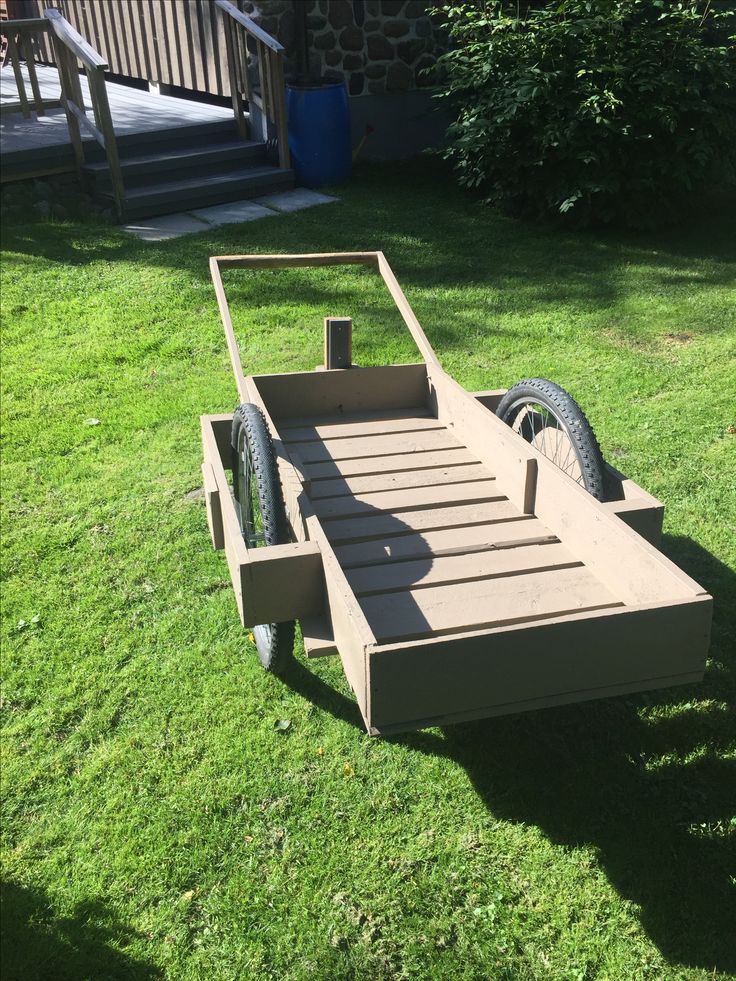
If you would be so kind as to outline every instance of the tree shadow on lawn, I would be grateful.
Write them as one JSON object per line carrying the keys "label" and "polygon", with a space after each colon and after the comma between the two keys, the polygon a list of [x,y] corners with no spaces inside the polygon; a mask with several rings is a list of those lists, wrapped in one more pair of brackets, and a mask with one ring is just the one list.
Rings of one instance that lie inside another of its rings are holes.
{"label": "tree shadow on lawn", "polygon": [[79,905],[72,916],[67,917],[55,915],[48,899],[41,890],[27,887],[8,881],[2,883],[2,925],[0,953],[0,964],[3,981],[83,981],[95,979],[134,979],[138,981],[163,977],[161,971],[153,965],[139,960],[115,948],[114,944],[124,946],[136,939],[136,934],[129,928],[114,921],[109,910],[99,903],[87,901]]}
{"label": "tree shadow on lawn", "polygon": [[[732,598],[736,593],[736,575],[690,539],[665,537],[664,550],[714,594],[716,601],[711,661],[704,682],[699,686],[594,702],[450,726],[440,731],[415,732],[389,738],[393,742],[429,755],[445,757],[463,767],[482,801],[494,817],[540,828],[553,843],[571,848],[592,846],[612,885],[621,896],[640,906],[640,922],[661,953],[671,962],[711,970],[736,970],[734,873],[733,820],[736,795],[736,760],[727,756],[734,729],[733,705],[730,701],[734,639]],[[300,665],[289,686],[342,720],[362,728],[357,706]]]}
{"label": "tree shadow on lawn", "polygon": [[[736,194],[710,195],[692,203],[687,217],[678,225],[657,231],[636,233],[607,228],[578,231],[552,222],[535,222],[507,217],[480,202],[474,195],[447,184],[451,177],[429,164],[393,168],[391,181],[379,168],[365,171],[347,194],[351,221],[334,212],[335,221],[325,222],[319,209],[298,213],[294,222],[289,215],[248,224],[245,242],[243,226],[233,225],[158,243],[140,242],[110,226],[45,223],[5,224],[2,247],[15,254],[5,259],[9,266],[42,258],[76,266],[107,259],[189,273],[194,280],[209,286],[208,258],[212,254],[251,252],[352,251],[358,248],[383,249],[405,287],[495,290],[497,294],[486,312],[490,323],[501,313],[544,309],[545,305],[573,304],[584,309],[610,306],[627,290],[623,276],[629,266],[645,268],[655,286],[723,286],[733,282],[729,269],[692,269],[693,260],[727,262],[736,259],[732,230],[736,207]],[[302,293],[307,287],[299,270],[290,272],[303,303],[327,298]],[[438,181],[443,184],[443,206],[436,206]]]}

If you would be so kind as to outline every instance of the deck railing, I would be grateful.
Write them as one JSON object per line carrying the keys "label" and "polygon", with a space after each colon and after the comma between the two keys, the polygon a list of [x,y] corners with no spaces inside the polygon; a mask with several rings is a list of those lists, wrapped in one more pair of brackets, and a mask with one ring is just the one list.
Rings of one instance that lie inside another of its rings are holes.
{"label": "deck railing", "polygon": [[[47,9],[44,14],[51,28],[50,34],[61,82],[62,104],[65,109],[70,136],[78,167],[82,167],[85,161],[80,123],[105,151],[118,216],[122,218],[124,197],[124,189],[117,145],[105,83],[105,71],[108,65],[98,52],[94,50],[57,10]],[[80,62],[86,74],[94,122],[87,114],[79,71]]]}
{"label": "deck railing", "polygon": [[[124,190],[116,139],[106,90],[104,73],[108,66],[100,54],[93,49],[57,10],[46,9],[43,17],[0,21],[0,32],[7,41],[6,59],[11,61],[18,93],[18,101],[2,104],[2,114],[20,111],[26,119],[34,110],[39,117],[49,108],[64,108],[77,167],[81,169],[85,162],[85,154],[80,125],[84,128],[105,151],[117,213],[122,218]],[[47,37],[52,45],[60,83],[60,98],[43,98],[35,66],[36,55],[40,40]],[[86,74],[93,119],[88,116],[79,71],[80,62]],[[25,64],[31,91],[30,99],[21,65]]]}
{"label": "deck railing", "polygon": [[[1,114],[21,111],[25,119],[30,117],[32,109],[41,117],[47,108],[58,108],[63,104],[59,98],[43,98],[35,67],[35,53],[34,48],[37,44],[39,35],[48,34],[50,30],[49,21],[45,18],[30,18],[0,21],[0,34],[6,39],[7,47],[5,61],[9,60],[12,66],[19,99],[15,102],[4,103],[0,109]],[[26,89],[26,80],[23,75],[21,65],[23,60],[25,64],[31,89],[31,99]]]}
{"label": "deck railing", "polygon": [[[285,97],[284,66],[284,50],[283,46],[227,0],[214,0],[223,20],[232,103],[238,131],[244,139],[249,135],[244,103],[249,105],[251,126],[254,122],[252,108],[256,106],[260,113],[263,141],[276,143],[280,168],[287,169],[290,165]],[[252,53],[258,72],[258,91],[252,84],[249,69],[249,57]]]}

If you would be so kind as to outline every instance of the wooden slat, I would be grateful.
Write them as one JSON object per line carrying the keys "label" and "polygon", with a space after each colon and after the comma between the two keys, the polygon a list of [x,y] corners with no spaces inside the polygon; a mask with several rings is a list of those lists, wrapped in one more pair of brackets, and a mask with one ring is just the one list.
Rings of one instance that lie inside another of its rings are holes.
{"label": "wooden slat", "polygon": [[7,35],[7,48],[10,58],[12,66],[22,113],[25,118],[30,117],[30,110],[25,88],[25,83],[20,66],[20,58],[15,38],[12,33]]}
{"label": "wooden slat", "polygon": [[357,437],[395,433],[405,433],[446,429],[444,425],[428,415],[424,416],[413,416],[408,413],[400,418],[388,418],[384,420],[368,420],[351,423],[337,423],[286,429],[278,426],[283,440],[286,444],[321,440],[331,440],[350,437]]}
{"label": "wooden slat", "polygon": [[325,522],[348,516],[381,512],[400,514],[436,506],[452,506],[475,502],[484,502],[506,498],[499,492],[495,481],[487,479],[476,481],[446,485],[431,485],[423,487],[393,490],[361,495],[360,497],[348,496],[313,501],[314,512]]}
{"label": "wooden slat", "polygon": [[329,540],[334,544],[405,534],[415,531],[427,531],[507,520],[519,515],[518,509],[505,499],[485,503],[433,508],[425,510],[402,513],[400,517],[389,514],[380,514],[333,521],[325,523],[325,532]]}
{"label": "wooden slat", "polygon": [[310,494],[313,501],[329,498],[353,495],[361,495],[385,491],[440,485],[448,485],[489,479],[488,470],[478,463],[470,465],[368,475],[363,477],[341,478],[312,482]]}
{"label": "wooden slat", "polygon": [[34,56],[31,35],[25,35],[22,40],[22,44],[28,73],[34,100],[36,112],[38,116],[44,115],[44,107],[34,61]]}
{"label": "wooden slat", "polygon": [[305,467],[307,474],[313,482],[321,479],[371,475],[398,472],[405,473],[439,467],[445,468],[462,465],[477,464],[477,458],[463,447],[433,452],[427,452],[410,456],[403,454],[373,458],[371,457],[311,464]]}
{"label": "wooden slat", "polygon": [[425,431],[381,435],[341,438],[335,438],[327,441],[299,442],[291,444],[305,464],[335,460],[335,461],[360,458],[400,455],[412,456],[418,453],[440,450],[462,448],[460,443],[443,428]]}
{"label": "wooden slat", "polygon": [[357,596],[388,593],[413,588],[426,588],[446,584],[475,581],[503,577],[526,575],[535,572],[581,566],[564,546],[558,543],[526,545],[513,549],[502,549],[448,556],[438,558],[429,553],[427,558],[372,566],[351,570],[346,573],[347,578]]}
{"label": "wooden slat", "polygon": [[533,573],[528,575],[446,585],[366,597],[359,601],[375,636],[382,642],[405,639],[539,620],[543,618],[622,605],[584,566]]}
{"label": "wooden slat", "polygon": [[237,53],[237,41],[233,24],[227,17],[224,26],[224,33],[226,49],[226,62],[230,85],[231,100],[234,114],[239,133],[244,138],[247,134],[247,129],[245,121],[243,102],[237,75],[238,58]]}
{"label": "wooden slat", "polygon": [[374,564],[385,564],[392,561],[400,562],[425,557],[428,553],[437,558],[447,554],[478,552],[499,548],[511,548],[533,543],[558,540],[539,520],[520,514],[517,518],[491,524],[442,529],[421,534],[403,535],[335,547],[335,554],[343,568],[347,569]]}

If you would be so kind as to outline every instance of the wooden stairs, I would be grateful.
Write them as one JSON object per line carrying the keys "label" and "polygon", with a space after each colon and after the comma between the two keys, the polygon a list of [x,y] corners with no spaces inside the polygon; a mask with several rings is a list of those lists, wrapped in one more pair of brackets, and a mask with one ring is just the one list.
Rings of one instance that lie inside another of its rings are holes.
{"label": "wooden stairs", "polygon": [[[116,116],[111,109],[107,62],[57,9],[48,8],[41,17],[3,21],[3,34],[7,38],[18,102],[3,99],[3,112],[20,112],[26,124],[34,110],[38,117],[63,108],[69,142],[43,139],[41,132],[32,132],[25,145],[8,154],[3,147],[2,181],[77,170],[89,193],[122,221],[202,208],[294,187],[294,172],[290,166],[285,96],[283,46],[227,0],[213,0],[212,8],[225,34],[227,79],[234,117],[193,121],[182,99],[182,107],[160,104],[149,114],[144,104],[148,96],[139,92],[140,104],[130,97],[117,100],[124,104]],[[36,63],[33,53],[44,43],[55,66],[50,83],[40,86],[48,66]],[[139,125],[131,131],[131,110]],[[162,120],[168,112],[170,126],[162,128]],[[150,126],[141,124],[147,114]]]}
{"label": "wooden stairs", "polygon": [[[133,134],[117,138],[124,194],[121,220],[130,220],[183,211],[254,197],[294,187],[294,170],[277,167],[265,142],[245,140],[239,137],[235,122],[226,120],[192,126]],[[88,191],[99,204],[114,209],[115,203],[110,167],[101,152],[82,167],[82,174]]]}

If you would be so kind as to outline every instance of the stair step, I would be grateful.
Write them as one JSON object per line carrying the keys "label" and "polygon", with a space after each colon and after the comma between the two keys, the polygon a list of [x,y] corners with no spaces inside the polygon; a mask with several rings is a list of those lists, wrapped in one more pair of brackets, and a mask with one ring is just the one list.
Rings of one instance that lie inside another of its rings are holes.
{"label": "stair step", "polygon": [[[266,143],[254,141],[231,141],[213,146],[195,147],[189,146],[167,151],[161,151],[120,158],[123,182],[126,188],[137,183],[154,184],[160,180],[168,181],[174,173],[184,178],[186,172],[206,168],[205,174],[210,176],[216,168],[231,170],[240,163],[245,167],[266,159]],[[98,187],[110,187],[110,172],[106,160],[85,165],[82,171],[93,180]]]}
{"label": "stair step", "polygon": [[[210,205],[259,196],[273,190],[284,190],[294,186],[294,171],[273,167],[252,167],[247,169],[200,177],[191,177],[128,189],[125,196],[124,218],[141,218],[181,211],[188,211]],[[100,195],[109,201],[111,196],[107,190]]]}
{"label": "stair step", "polygon": [[121,156],[126,155],[129,149],[139,150],[143,148],[161,145],[162,148],[186,145],[190,146],[194,143],[211,144],[237,139],[238,133],[234,119],[192,124],[118,135],[117,142]]}

